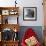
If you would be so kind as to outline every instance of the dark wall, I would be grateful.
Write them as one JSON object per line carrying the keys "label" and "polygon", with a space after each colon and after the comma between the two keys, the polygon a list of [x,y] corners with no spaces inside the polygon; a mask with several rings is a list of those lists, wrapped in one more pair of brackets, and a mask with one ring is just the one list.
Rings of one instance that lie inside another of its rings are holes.
{"label": "dark wall", "polygon": [[25,32],[28,28],[32,28],[37,34],[38,38],[40,42],[43,42],[43,35],[42,31],[43,33],[42,26],[21,26],[20,28],[19,37],[20,41],[21,41],[23,37]]}

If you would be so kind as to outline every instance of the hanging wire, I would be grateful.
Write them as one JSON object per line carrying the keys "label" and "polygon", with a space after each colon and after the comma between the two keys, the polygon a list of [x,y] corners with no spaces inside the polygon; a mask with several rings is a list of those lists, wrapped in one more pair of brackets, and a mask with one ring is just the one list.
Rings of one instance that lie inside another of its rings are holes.
{"label": "hanging wire", "polygon": [[18,0],[15,0],[15,6],[16,8],[17,1]]}

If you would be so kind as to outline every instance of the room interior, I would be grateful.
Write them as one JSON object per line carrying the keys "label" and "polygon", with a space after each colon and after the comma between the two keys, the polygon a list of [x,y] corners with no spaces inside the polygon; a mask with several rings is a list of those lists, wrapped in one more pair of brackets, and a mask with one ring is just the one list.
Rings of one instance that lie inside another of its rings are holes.
{"label": "room interior", "polygon": [[[28,0],[8,0],[10,1],[6,0],[0,0],[0,46],[24,46],[22,45],[21,45],[23,37],[24,37],[25,33],[29,27],[30,28],[34,30],[33,31],[37,34],[38,39],[41,44],[41,46],[46,46],[46,0],[32,0],[34,1]],[[29,46],[30,46],[30,45],[29,44]],[[36,44],[36,46],[37,46],[37,45]],[[39,46],[40,46],[40,45],[39,44]]]}

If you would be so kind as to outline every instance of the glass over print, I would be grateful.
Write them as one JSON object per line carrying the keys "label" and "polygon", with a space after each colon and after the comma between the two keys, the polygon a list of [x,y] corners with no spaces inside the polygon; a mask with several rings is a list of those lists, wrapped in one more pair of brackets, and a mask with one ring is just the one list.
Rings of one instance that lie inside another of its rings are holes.
{"label": "glass over print", "polygon": [[37,18],[37,8],[35,7],[24,7],[23,10],[23,19],[26,20],[36,20]]}

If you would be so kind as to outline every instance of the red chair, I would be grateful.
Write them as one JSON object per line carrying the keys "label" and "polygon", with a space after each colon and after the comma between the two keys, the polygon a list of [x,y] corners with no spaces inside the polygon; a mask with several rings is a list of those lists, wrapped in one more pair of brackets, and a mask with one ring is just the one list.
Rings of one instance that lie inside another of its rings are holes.
{"label": "red chair", "polygon": [[[36,34],[33,30],[34,29],[28,28],[30,29],[27,29],[25,33],[23,38],[22,39],[21,46],[27,46],[27,43],[26,45],[25,40],[33,36],[37,39],[37,35]],[[38,41],[36,45],[34,46],[41,46],[40,42],[37,40]]]}

